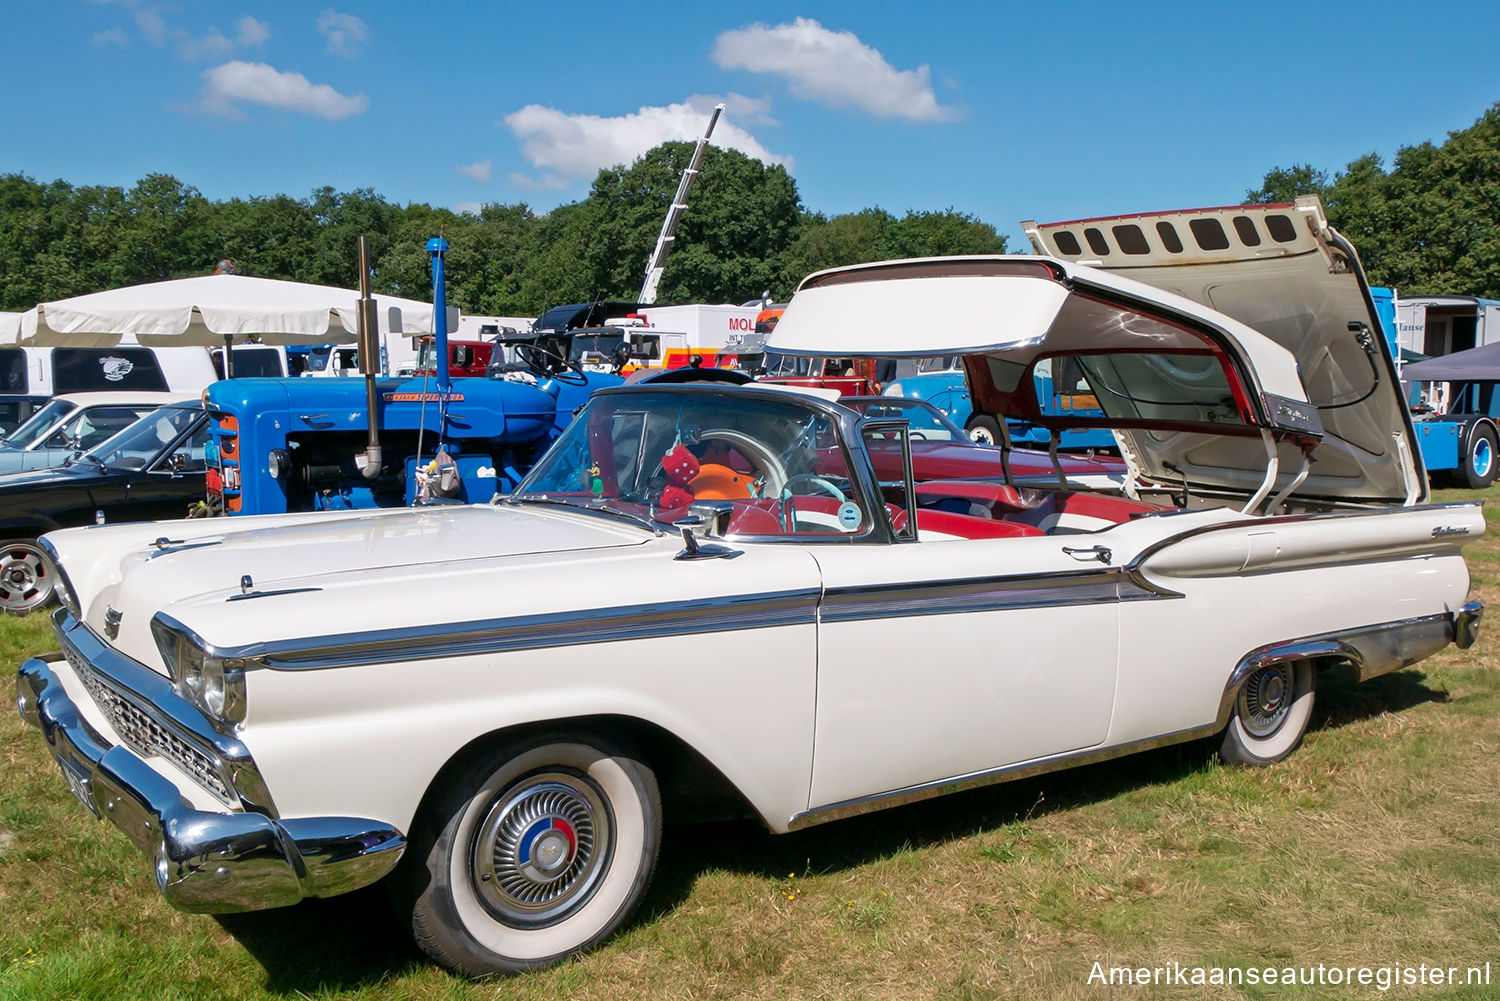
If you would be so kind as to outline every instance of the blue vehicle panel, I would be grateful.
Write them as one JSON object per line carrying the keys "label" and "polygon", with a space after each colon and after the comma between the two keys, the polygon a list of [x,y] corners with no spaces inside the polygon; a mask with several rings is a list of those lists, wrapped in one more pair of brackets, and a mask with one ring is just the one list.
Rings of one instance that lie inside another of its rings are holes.
{"label": "blue vehicle panel", "polygon": [[369,431],[364,380],[239,379],[216,382],[204,394],[210,416],[209,495],[228,515],[365,508],[411,504],[417,497],[419,463],[425,470],[441,447],[454,467],[437,495],[457,500],[482,501],[511,489],[571,417],[572,408],[594,387],[473,378],[456,381],[447,403],[447,427],[443,428],[439,398],[428,380],[377,380],[377,421],[384,456],[378,474],[367,478],[354,458],[365,450]]}
{"label": "blue vehicle panel", "polygon": [[[885,395],[902,396],[926,401],[973,435],[974,414],[963,371],[957,368],[942,371],[924,372],[893,380],[882,390]],[[1116,442],[1112,433],[1102,429],[1070,429],[1060,432],[1059,449],[1072,451],[1115,448]],[[1039,373],[1035,375],[1038,397],[1045,413],[1075,416],[1102,415],[1099,410],[1074,410],[1063,407],[1049,375]],[[1048,429],[1020,419],[1009,418],[1006,426],[1013,442],[1019,445],[1047,447],[1051,438]]]}

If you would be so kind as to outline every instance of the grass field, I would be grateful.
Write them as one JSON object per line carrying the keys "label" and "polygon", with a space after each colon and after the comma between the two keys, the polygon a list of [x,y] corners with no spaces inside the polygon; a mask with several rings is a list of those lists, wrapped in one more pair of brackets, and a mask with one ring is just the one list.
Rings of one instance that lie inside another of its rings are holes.
{"label": "grass field", "polygon": [[[273,912],[219,919],[176,913],[157,898],[145,859],[111,826],[94,821],[75,803],[35,730],[23,727],[12,708],[0,714],[0,998],[423,998],[1249,998],[1500,998],[1500,644],[1493,622],[1472,650],[1447,650],[1418,666],[1355,687],[1348,673],[1325,674],[1311,730],[1298,753],[1269,770],[1219,767],[1206,743],[1186,745],[776,837],[748,824],[668,827],[658,876],[639,918],[600,951],[549,971],[483,984],[463,982],[423,960],[385,909],[379,889]],[[1109,966],[1332,967],[1493,966],[1492,986],[1203,986],[1109,987],[1088,983],[1095,963]],[[52,645],[44,616],[0,621],[0,687],[10,693],[15,663]],[[1500,516],[1489,510],[1492,534],[1468,549],[1474,596],[1500,611]],[[1497,487],[1481,493],[1444,491],[1438,499],[1500,498]]]}

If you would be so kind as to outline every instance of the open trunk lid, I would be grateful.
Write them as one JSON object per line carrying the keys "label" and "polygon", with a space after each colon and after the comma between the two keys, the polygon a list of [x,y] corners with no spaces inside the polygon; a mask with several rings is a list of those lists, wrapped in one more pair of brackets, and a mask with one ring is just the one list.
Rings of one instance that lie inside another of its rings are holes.
{"label": "open trunk lid", "polygon": [[[1428,486],[1396,372],[1355,248],[1330,226],[1317,196],[1303,196],[1295,202],[1150,213],[1043,224],[1027,221],[1022,224],[1037,252],[1122,276],[1186,298],[1241,321],[1292,353],[1325,437],[1312,454],[1310,474],[1296,494],[1378,504],[1427,500]],[[1247,475],[1264,465],[1264,452],[1249,442],[1191,443],[1127,429],[1121,444],[1140,453],[1147,471],[1165,461],[1183,471],[1242,465]],[[1225,447],[1245,452],[1241,460],[1222,454]],[[1298,468],[1283,457],[1282,470]]]}

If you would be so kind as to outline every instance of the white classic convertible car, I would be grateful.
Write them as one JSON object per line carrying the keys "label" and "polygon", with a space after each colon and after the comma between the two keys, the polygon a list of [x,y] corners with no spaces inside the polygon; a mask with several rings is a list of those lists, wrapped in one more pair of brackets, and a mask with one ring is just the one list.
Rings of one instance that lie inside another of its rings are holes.
{"label": "white classic convertible car", "polygon": [[1061,459],[1023,476],[1007,449],[974,446],[968,468],[930,469],[903,420],[862,414],[813,393],[715,383],[627,387],[599,392],[514,494],[494,504],[73,529],[44,537],[63,578],[58,654],[27,661],[18,672],[19,711],[40,728],[76,796],[150,855],[163,896],[185,911],[222,912],[275,907],[387,880],[422,947],[444,966],[475,976],[544,965],[598,944],[631,915],[653,875],[663,820],[715,800],[753,814],[776,833],[951,791],[1215,734],[1227,761],[1266,765],[1292,752],[1307,729],[1319,669],[1342,663],[1366,679],[1475,638],[1480,613],[1459,548],[1484,532],[1479,504],[1429,504],[1388,354],[1366,339],[1372,320],[1353,253],[1303,226],[1293,251],[1317,255],[1331,290],[1287,345],[1190,300],[1062,259],[1005,257],[890,262],[821,273],[805,280],[773,336],[777,351],[823,355],[964,353],[979,408],[1041,420],[1032,368],[1069,363],[1121,442],[1118,473],[1071,478]]}

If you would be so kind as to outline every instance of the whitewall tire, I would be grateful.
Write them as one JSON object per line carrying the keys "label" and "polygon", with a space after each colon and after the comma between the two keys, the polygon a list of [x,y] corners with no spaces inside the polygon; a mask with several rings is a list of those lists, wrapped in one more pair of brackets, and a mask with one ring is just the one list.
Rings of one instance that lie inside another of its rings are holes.
{"label": "whitewall tire", "polygon": [[1261,667],[1245,679],[1236,697],[1232,715],[1221,744],[1220,758],[1227,763],[1254,766],[1268,765],[1284,758],[1300,745],[1310,720],[1315,696],[1316,671],[1311,661],[1290,661]]}
{"label": "whitewall tire", "polygon": [[481,757],[455,776],[424,816],[424,825],[411,847],[407,902],[417,943],[440,964],[467,976],[480,977],[546,966],[597,945],[620,927],[643,898],[655,866],[661,835],[660,794],[652,771],[630,752],[597,737],[536,738]]}

